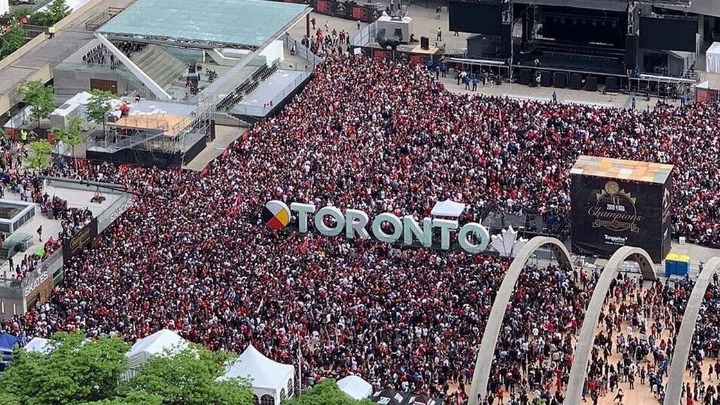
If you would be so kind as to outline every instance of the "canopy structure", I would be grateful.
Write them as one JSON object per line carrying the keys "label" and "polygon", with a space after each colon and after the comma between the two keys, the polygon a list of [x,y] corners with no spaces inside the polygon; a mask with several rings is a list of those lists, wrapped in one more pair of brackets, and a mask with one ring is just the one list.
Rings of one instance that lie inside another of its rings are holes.
{"label": "canopy structure", "polygon": [[231,364],[228,367],[225,375],[221,377],[225,379],[232,378],[250,378],[253,393],[257,398],[256,403],[270,403],[279,405],[281,401],[292,396],[294,389],[294,366],[276,362],[268,358],[258,351],[253,345],[249,345],[247,349]]}
{"label": "canopy structure", "polygon": [[254,0],[205,0],[199,3],[195,0],[138,0],[124,11],[102,26],[97,32],[111,37],[131,39],[143,42],[173,42],[184,46],[193,45],[198,47],[221,48],[256,48],[260,47],[279,32],[285,32],[311,11],[310,7],[300,4]]}
{"label": "canopy structure", "polygon": [[18,341],[17,337],[8,333],[2,333],[0,336],[0,371],[4,370],[12,359],[13,350]]}
{"label": "canopy structure", "polygon": [[128,378],[134,376],[139,367],[146,362],[153,356],[182,351],[183,349],[187,348],[189,343],[175,332],[164,329],[137,341],[126,355],[129,361],[129,369]]}
{"label": "canopy structure", "polygon": [[371,400],[376,403],[382,405],[401,405],[407,397],[393,390],[386,389],[384,390],[378,391],[373,394]]}
{"label": "canopy structure", "polygon": [[405,401],[402,405],[439,405],[442,403],[436,400],[429,397],[425,395],[418,395],[412,394],[407,397]]}
{"label": "canopy structure", "polygon": [[44,354],[48,354],[51,350],[50,344],[50,340],[43,338],[39,337],[35,337],[26,344],[23,349],[28,352],[32,352]]}
{"label": "canopy structure", "polygon": [[360,377],[354,375],[350,375],[342,379],[337,382],[338,386],[343,392],[349,396],[354,399],[361,399],[368,398],[372,395],[373,391],[372,385]]}
{"label": "canopy structure", "polygon": [[437,216],[457,218],[462,214],[466,206],[465,204],[456,202],[449,200],[444,201],[436,203],[431,212],[431,216]]}
{"label": "canopy structure", "polygon": [[709,48],[706,52],[706,68],[707,72],[714,73],[720,73],[720,42],[714,42]]}
{"label": "canopy structure", "polygon": [[15,346],[18,342],[17,336],[7,333],[2,333],[0,336],[0,351],[7,352],[12,352]]}

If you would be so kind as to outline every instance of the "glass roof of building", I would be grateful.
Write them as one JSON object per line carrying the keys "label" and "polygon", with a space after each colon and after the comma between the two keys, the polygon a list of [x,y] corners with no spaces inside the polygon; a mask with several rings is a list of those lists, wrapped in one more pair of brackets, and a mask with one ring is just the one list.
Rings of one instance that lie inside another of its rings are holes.
{"label": "glass roof of building", "polygon": [[145,39],[196,43],[203,44],[258,47],[281,30],[296,22],[309,11],[307,5],[259,0],[139,0],[101,27],[97,32],[118,36],[141,37]]}

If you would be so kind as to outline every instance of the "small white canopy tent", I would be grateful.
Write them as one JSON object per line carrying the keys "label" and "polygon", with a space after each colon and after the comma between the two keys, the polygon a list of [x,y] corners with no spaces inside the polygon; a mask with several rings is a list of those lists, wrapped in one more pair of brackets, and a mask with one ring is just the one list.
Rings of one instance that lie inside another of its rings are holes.
{"label": "small white canopy tent", "polygon": [[373,391],[372,385],[360,377],[354,375],[350,375],[337,382],[339,389],[352,398],[358,400],[368,398],[372,395]]}
{"label": "small white canopy tent", "polygon": [[434,206],[431,212],[431,216],[436,216],[458,218],[462,214],[465,209],[466,205],[462,203],[455,202],[450,200],[444,200],[446,201],[437,202]]}
{"label": "small white canopy tent", "polygon": [[712,73],[720,73],[720,42],[714,42],[709,48],[706,52],[706,71]]}
{"label": "small white canopy tent", "polygon": [[222,378],[248,378],[251,380],[252,392],[257,398],[257,403],[264,405],[280,405],[281,401],[292,396],[294,391],[294,366],[283,364],[274,361],[268,358],[258,351],[253,345],[249,345],[247,349],[231,364],[228,367],[226,373]]}
{"label": "small white canopy tent", "polygon": [[28,342],[24,347],[24,350],[28,352],[34,352],[44,354],[51,352],[50,341],[47,339],[39,337],[35,337]]}
{"label": "small white canopy tent", "polygon": [[151,357],[155,355],[161,355],[169,351],[181,351],[188,347],[188,342],[176,333],[166,329],[164,329],[137,341],[126,355],[128,358],[129,370],[127,374],[127,378],[134,376],[140,366],[146,362]]}

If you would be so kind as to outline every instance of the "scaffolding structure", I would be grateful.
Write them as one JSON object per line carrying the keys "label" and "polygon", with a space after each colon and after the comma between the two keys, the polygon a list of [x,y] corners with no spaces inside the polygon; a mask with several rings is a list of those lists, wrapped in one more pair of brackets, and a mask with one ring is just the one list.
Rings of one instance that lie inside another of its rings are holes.
{"label": "scaffolding structure", "polygon": [[[164,111],[156,113],[139,113],[124,115],[113,122],[108,122],[105,131],[96,134],[88,140],[88,150],[106,153],[115,153],[125,149],[130,149],[183,155],[203,138],[209,135],[212,115],[212,105],[205,100],[201,100],[188,115],[168,113]],[[185,107],[188,105],[179,103],[176,105]]]}

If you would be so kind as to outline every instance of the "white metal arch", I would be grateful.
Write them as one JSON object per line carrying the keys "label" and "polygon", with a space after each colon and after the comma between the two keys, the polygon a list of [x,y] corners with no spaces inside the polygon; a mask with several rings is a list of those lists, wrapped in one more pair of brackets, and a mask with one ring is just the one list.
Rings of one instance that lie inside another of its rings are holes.
{"label": "white metal arch", "polygon": [[720,258],[714,257],[708,261],[701,273],[700,273],[689,298],[677,337],[677,341],[669,370],[664,405],[675,405],[680,403],[683,383],[683,378],[691,348],[693,336],[699,312],[708,286],[712,280],[714,275],[720,273]]}
{"label": "white metal arch", "polygon": [[581,404],[588,360],[594,343],[596,327],[612,280],[616,277],[619,265],[628,260],[634,261],[639,264],[643,278],[653,281],[658,278],[652,260],[647,252],[643,249],[625,246],[618,249],[611,257],[604,268],[596,285],[585,315],[582,325],[578,342],[575,348],[573,357],[565,403],[570,404]]}
{"label": "white metal arch", "polygon": [[478,395],[485,397],[493,360],[495,348],[506,310],[517,281],[529,258],[536,250],[543,246],[549,246],[555,257],[562,268],[572,268],[570,255],[564,244],[559,240],[555,238],[538,236],[531,239],[521,250],[512,262],[497,293],[486,325],[478,352],[469,397],[469,405],[478,405]]}

